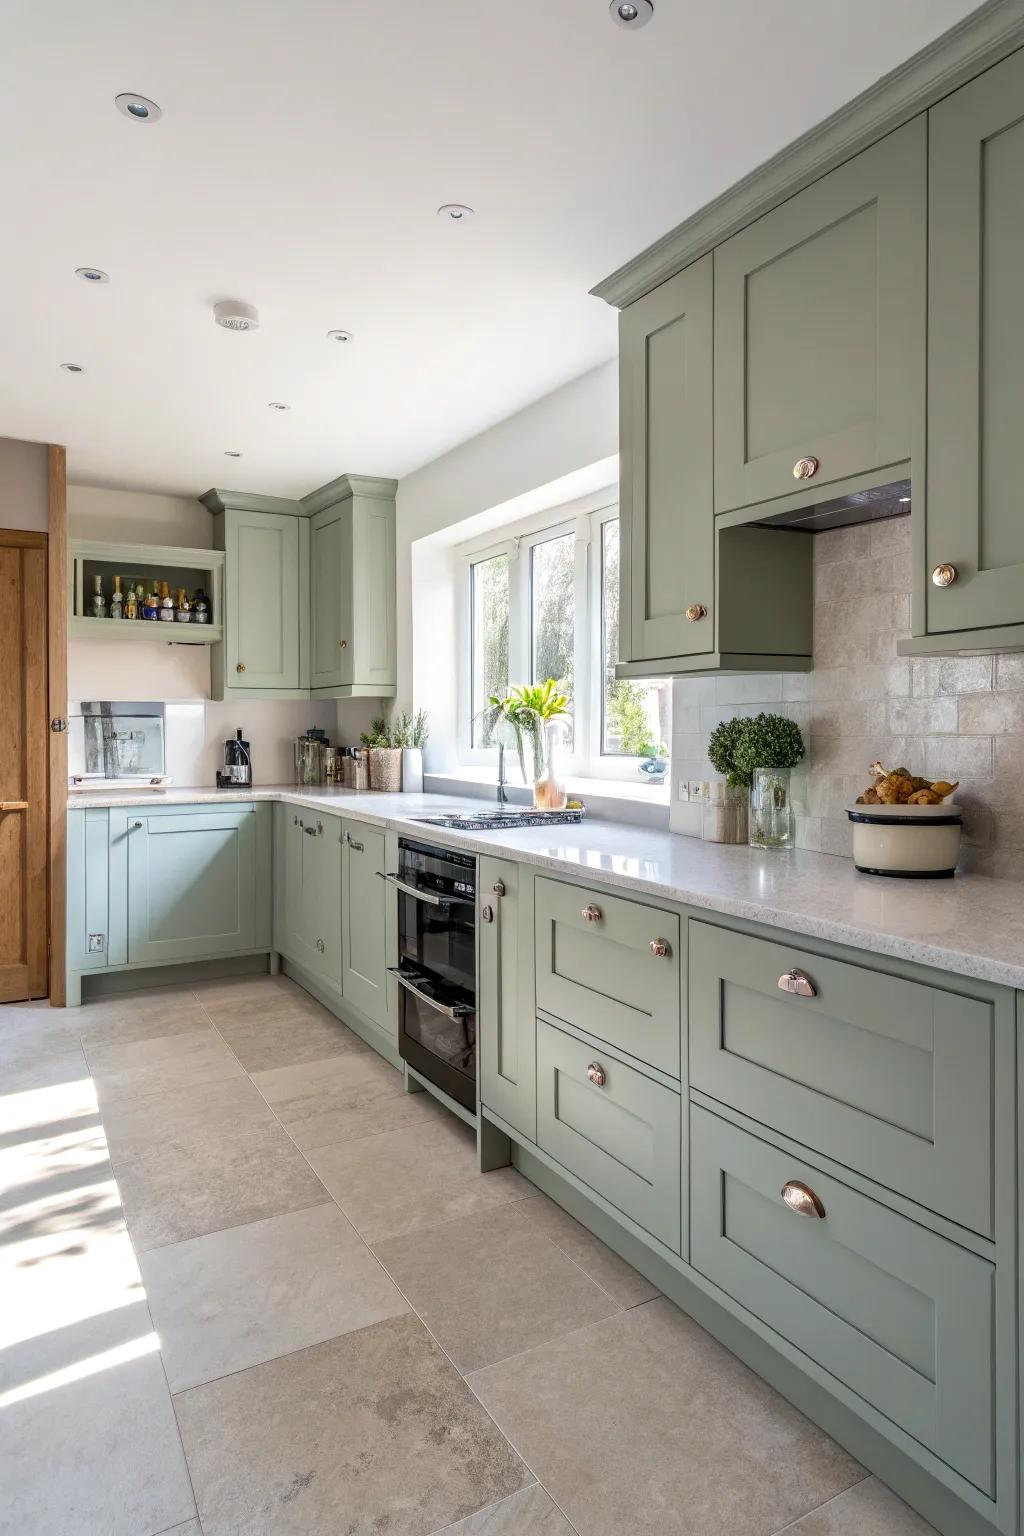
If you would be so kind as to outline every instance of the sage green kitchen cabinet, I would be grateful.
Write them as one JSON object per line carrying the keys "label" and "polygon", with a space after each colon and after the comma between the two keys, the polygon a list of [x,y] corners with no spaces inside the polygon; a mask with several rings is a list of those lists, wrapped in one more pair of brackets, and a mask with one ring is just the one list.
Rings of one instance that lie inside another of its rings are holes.
{"label": "sage green kitchen cabinet", "polygon": [[603,1051],[539,1019],[537,1025],[537,1144],[565,1168],[677,1254],[681,1244],[681,1116],[679,1093],[627,1064],[616,1053]]}
{"label": "sage green kitchen cabinet", "polygon": [[713,260],[709,254],[624,310],[620,318],[620,659],[632,662],[705,653],[714,650],[715,612],[713,413]]}
{"label": "sage green kitchen cabinet", "polygon": [[344,821],[342,825],[342,895],[341,900],[343,977],[342,988],[345,999],[381,1028],[397,1035],[389,1006],[387,910],[388,887],[383,877],[385,872],[385,831],[362,823]]}
{"label": "sage green kitchen cabinet", "polygon": [[395,694],[396,683],[395,481],[359,476],[343,476],[302,501],[309,518],[310,602],[310,684],[313,697],[384,697]]}
{"label": "sage green kitchen cabinet", "polygon": [[[1024,517],[1021,506],[1021,403],[1024,398],[1024,305],[1021,284],[1024,267],[1024,51],[1019,51],[939,103],[929,114],[929,236],[928,481],[925,541],[916,575],[930,637],[965,631],[964,646],[1024,646],[1024,629],[994,635],[996,627],[1024,625]],[[936,585],[936,578],[955,577],[949,586]]]}
{"label": "sage green kitchen cabinet", "polygon": [[714,369],[715,505],[718,513],[751,507],[807,488],[811,500],[820,487],[837,494],[837,483],[870,474],[880,483],[902,477],[923,443],[926,304],[927,122],[923,113],[751,223],[714,250]]}
{"label": "sage green kitchen cabinet", "polygon": [[274,498],[212,490],[201,498],[214,514],[214,544],[225,552],[224,573],[225,639],[211,654],[213,697],[303,698],[308,696],[308,527],[299,504]]}
{"label": "sage green kitchen cabinet", "polygon": [[257,807],[249,806],[162,808],[155,814],[145,807],[130,813],[127,824],[127,962],[146,965],[250,951],[257,949]]}
{"label": "sage green kitchen cabinet", "polygon": [[478,992],[478,1030],[481,1102],[532,1142],[536,1140],[537,1114],[536,1036],[533,977],[533,875],[527,866],[482,855],[478,860],[479,923]]}
{"label": "sage green kitchen cabinet", "polygon": [[[996,1405],[994,1266],[985,1259],[845,1184],[800,1155],[794,1157],[696,1105],[691,1107],[691,1262],[695,1268],[989,1496],[995,1491],[994,1424],[996,1408],[1012,1413],[1011,1404]],[[803,1202],[797,1209],[786,1202],[785,1190]]]}
{"label": "sage green kitchen cabinet", "polygon": [[105,968],[109,964],[110,936],[109,914],[110,908],[109,814],[105,808],[75,810],[67,819],[67,893],[66,916],[67,940],[67,968],[69,972],[86,972]]}
{"label": "sage green kitchen cabinet", "polygon": [[280,803],[277,807],[276,872],[275,879],[282,896],[279,902],[277,948],[294,962],[340,990],[342,982],[342,823],[340,818]]}

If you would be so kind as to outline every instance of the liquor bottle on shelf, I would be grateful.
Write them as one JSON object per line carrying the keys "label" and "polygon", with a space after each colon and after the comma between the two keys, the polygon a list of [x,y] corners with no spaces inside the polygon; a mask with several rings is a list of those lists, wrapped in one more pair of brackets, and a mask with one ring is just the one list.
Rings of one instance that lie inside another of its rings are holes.
{"label": "liquor bottle on shelf", "polygon": [[142,615],[145,620],[155,621],[159,618],[160,606],[160,597],[156,583],[152,582],[150,586],[150,590],[145,596],[142,611]]}
{"label": "liquor bottle on shelf", "polygon": [[139,616],[139,606],[135,588],[132,584],[129,584],[124,600],[123,611],[123,616],[124,620],[136,620]]}
{"label": "liquor bottle on shelf", "polygon": [[136,616],[140,621],[144,616],[144,609],[146,605],[146,589],[144,584],[140,581],[135,585],[136,603]]}
{"label": "liquor bottle on shelf", "polygon": [[160,583],[159,620],[174,622],[174,601],[170,594],[169,583],[165,580]]}
{"label": "liquor bottle on shelf", "polygon": [[121,576],[116,574],[113,578],[114,588],[110,601],[110,611],[109,615],[112,620],[121,620],[123,616],[124,597],[121,591]]}
{"label": "liquor bottle on shelf", "polygon": [[106,602],[102,588],[102,576],[98,574],[93,577],[93,594],[91,602],[92,617],[106,618]]}
{"label": "liquor bottle on shelf", "polygon": [[177,599],[174,612],[176,622],[190,623],[192,616],[191,608],[187,598],[185,588],[179,588],[177,592]]}
{"label": "liquor bottle on shelf", "polygon": [[204,590],[201,586],[196,591],[192,603],[192,622],[199,624],[207,624],[210,620],[210,605]]}

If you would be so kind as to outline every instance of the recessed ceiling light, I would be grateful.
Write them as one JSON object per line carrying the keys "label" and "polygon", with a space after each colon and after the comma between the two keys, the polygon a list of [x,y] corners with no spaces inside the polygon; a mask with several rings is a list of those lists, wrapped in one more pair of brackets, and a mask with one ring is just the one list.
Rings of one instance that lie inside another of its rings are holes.
{"label": "recessed ceiling light", "polygon": [[342,329],[331,329],[326,334],[328,339],[340,343],[347,343],[353,341],[353,333]]}
{"label": "recessed ceiling light", "polygon": [[110,280],[108,274],[100,269],[92,267],[81,267],[75,270],[76,277],[88,283],[99,284],[108,283]]}
{"label": "recessed ceiling light", "polygon": [[144,123],[154,123],[162,117],[162,110],[155,102],[136,93],[120,93],[115,98],[115,105],[122,114],[137,122]]}
{"label": "recessed ceiling light", "polygon": [[609,9],[613,22],[626,29],[636,30],[646,25],[653,17],[654,11],[653,0],[611,0]]}
{"label": "recessed ceiling light", "polygon": [[243,456],[240,451],[230,450],[225,450],[223,455],[235,459],[239,459]]}
{"label": "recessed ceiling light", "polygon": [[290,409],[290,406],[286,403],[276,401],[268,402],[270,409],[280,412],[286,411]]}
{"label": "recessed ceiling light", "polygon": [[440,206],[437,210],[437,215],[453,222],[459,222],[471,218],[474,214],[474,210],[468,206],[455,203],[448,203]]}
{"label": "recessed ceiling light", "polygon": [[80,374],[85,372],[84,366],[71,362],[64,362],[59,365],[62,370],[75,374]]}

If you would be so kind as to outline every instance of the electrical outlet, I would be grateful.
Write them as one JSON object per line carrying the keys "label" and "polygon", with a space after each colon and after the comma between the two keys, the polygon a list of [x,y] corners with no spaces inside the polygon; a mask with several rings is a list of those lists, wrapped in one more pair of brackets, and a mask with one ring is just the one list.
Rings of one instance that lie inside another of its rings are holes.
{"label": "electrical outlet", "polygon": [[102,933],[93,933],[88,935],[88,953],[99,953],[104,951],[105,945],[105,935]]}
{"label": "electrical outlet", "polygon": [[702,803],[707,801],[708,797],[708,785],[707,781],[689,780],[689,793],[688,797],[691,802],[697,802]]}
{"label": "electrical outlet", "polygon": [[680,780],[678,786],[678,793],[677,797],[680,802],[687,802],[690,800],[690,785],[688,780]]}

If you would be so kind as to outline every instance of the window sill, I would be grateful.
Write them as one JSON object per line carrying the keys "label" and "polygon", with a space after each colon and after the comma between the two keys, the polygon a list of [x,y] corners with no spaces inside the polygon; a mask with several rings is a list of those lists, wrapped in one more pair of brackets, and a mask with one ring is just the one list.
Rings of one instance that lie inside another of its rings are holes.
{"label": "window sill", "polygon": [[[565,783],[569,795],[582,800],[591,814],[597,818],[668,828],[670,788],[668,778],[657,786],[621,780],[567,776]],[[470,768],[461,767],[442,773],[425,774],[424,787],[432,793],[463,794],[475,799],[495,800],[496,796],[496,773],[493,767]],[[505,786],[508,800],[513,805],[528,805],[533,801],[530,787],[512,781]]]}

